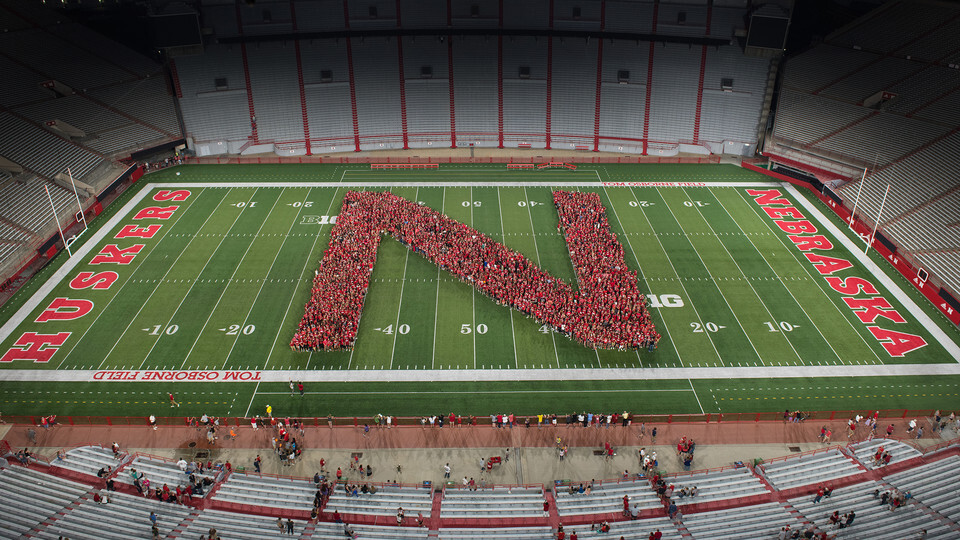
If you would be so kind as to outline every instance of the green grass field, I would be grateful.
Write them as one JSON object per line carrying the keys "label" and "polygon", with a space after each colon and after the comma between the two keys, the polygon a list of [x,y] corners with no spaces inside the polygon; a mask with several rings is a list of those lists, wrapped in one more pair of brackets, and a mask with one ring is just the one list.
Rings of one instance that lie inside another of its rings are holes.
{"label": "green grass field", "polygon": [[[582,166],[576,171],[506,171],[503,166],[444,166],[434,171],[371,171],[367,166],[189,166],[148,175],[97,219],[78,245],[90,252],[67,261],[64,253],[2,309],[4,331],[0,351],[9,351],[24,332],[70,334],[46,363],[19,360],[0,364],[3,414],[163,414],[168,390],[178,395],[190,411],[229,415],[259,414],[266,403],[295,415],[433,414],[452,409],[477,415],[502,407],[520,413],[577,409],[628,409],[657,414],[847,408],[935,408],[959,395],[960,377],[951,372],[928,378],[924,365],[956,364],[957,330],[880,261],[906,300],[899,300],[800,204],[769,178],[732,166]],[[390,238],[382,242],[353,351],[298,353],[288,348],[345,191],[387,189],[440,211],[519,251],[558,278],[573,282],[575,277],[550,197],[553,188],[598,192],[631,267],[638,271],[662,340],[657,351],[597,351],[578,344],[523,315],[496,304]],[[834,250],[819,252],[855,262],[837,276],[867,279],[905,320],[899,324],[882,317],[866,325],[746,191],[777,188],[833,241]],[[93,373],[111,370],[262,370],[263,382],[229,383],[94,382]],[[94,304],[88,314],[70,321],[34,322],[54,298],[87,299]],[[870,325],[920,336],[927,345],[894,358],[869,329]],[[144,245],[128,264],[89,263],[107,245]],[[102,290],[70,287],[80,272],[117,272],[116,281]],[[709,187],[617,187],[600,182],[707,182]],[[114,238],[123,226],[162,224],[151,238]],[[153,201],[160,189],[146,183],[177,183],[162,190],[189,190],[185,201]],[[168,219],[132,219],[144,207],[177,206]],[[290,399],[287,380],[305,379],[309,395]],[[895,376],[882,369],[898,365],[908,370]],[[817,202],[830,223],[839,223]]]}

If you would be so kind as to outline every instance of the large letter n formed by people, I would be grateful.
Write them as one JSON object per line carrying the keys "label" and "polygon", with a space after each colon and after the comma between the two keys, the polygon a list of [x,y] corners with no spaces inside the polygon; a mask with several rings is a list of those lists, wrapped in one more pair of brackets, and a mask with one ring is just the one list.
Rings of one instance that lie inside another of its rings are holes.
{"label": "large letter n formed by people", "polygon": [[577,278],[578,289],[541,269],[521,254],[471,228],[432,209],[387,192],[352,192],[347,192],[331,238],[314,278],[309,301],[290,346],[299,350],[335,350],[351,348],[356,340],[360,317],[383,232],[497,302],[517,310],[591,348],[633,349],[655,344],[659,338],[650,319],[644,295],[638,290],[637,275],[626,266],[623,248],[611,230],[598,194],[558,191],[553,194],[559,222]]}

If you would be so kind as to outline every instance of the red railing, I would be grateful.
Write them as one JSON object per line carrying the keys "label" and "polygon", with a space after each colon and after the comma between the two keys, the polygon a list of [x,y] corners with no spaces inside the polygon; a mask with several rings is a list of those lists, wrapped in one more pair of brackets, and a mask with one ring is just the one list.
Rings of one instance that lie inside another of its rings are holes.
{"label": "red railing", "polygon": [[[335,157],[309,156],[283,156],[225,156],[187,157],[182,160],[187,164],[312,164],[326,163],[337,164],[408,163],[469,163],[480,164],[509,163],[515,161],[530,161],[529,157],[494,156],[469,158],[448,156],[404,157],[369,156],[365,157],[339,156]],[[575,155],[551,155],[549,156],[536,156],[539,159],[585,164],[714,164],[720,163],[720,156],[715,155],[696,157],[666,156],[620,156],[610,157]]]}
{"label": "red railing", "polygon": [[[664,424],[784,422],[782,412],[759,412],[654,415],[634,414],[629,417],[633,425],[642,423],[651,425]],[[144,416],[59,416],[59,425],[82,425],[149,426],[149,418]],[[933,417],[935,411],[931,409],[923,410],[896,409],[879,411],[878,432],[882,433],[885,428],[882,423],[911,418]],[[853,418],[857,414],[872,416],[872,411],[856,410],[840,411],[819,411],[805,412],[805,421],[832,420]],[[371,417],[332,417],[333,425],[361,427],[368,423],[373,429],[374,423]],[[41,416],[19,415],[11,415],[3,417],[8,423],[20,425],[38,425]],[[238,417],[219,417],[220,427],[238,427],[250,424],[250,418]],[[182,416],[172,417],[155,417],[158,426],[187,426],[187,418]],[[326,426],[328,419],[324,417],[294,417],[289,418],[311,427]],[[419,416],[393,417],[393,426],[421,426]],[[536,424],[536,415],[515,415],[515,423],[521,425],[529,418]],[[490,416],[476,415],[477,425],[491,425]],[[558,427],[567,426],[565,415],[558,418]],[[462,425],[469,428],[468,416],[464,414]],[[619,419],[615,424],[620,425]]]}

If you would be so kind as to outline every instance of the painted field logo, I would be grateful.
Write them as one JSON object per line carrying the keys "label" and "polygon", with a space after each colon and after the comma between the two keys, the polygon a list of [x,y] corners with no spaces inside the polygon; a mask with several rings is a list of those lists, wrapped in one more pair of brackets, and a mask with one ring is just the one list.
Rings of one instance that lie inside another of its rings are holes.
{"label": "painted field logo", "polygon": [[497,302],[528,315],[590,348],[631,349],[655,346],[659,339],[647,309],[645,296],[638,290],[636,273],[627,269],[621,244],[611,230],[598,194],[558,191],[553,194],[562,230],[576,275],[579,290],[543,270],[517,252],[471,228],[432,209],[404,199],[389,192],[348,192],[331,234],[331,239],[312,285],[311,296],[290,346],[296,350],[335,350],[351,348],[355,343],[360,317],[382,234],[386,233],[426,259]]}

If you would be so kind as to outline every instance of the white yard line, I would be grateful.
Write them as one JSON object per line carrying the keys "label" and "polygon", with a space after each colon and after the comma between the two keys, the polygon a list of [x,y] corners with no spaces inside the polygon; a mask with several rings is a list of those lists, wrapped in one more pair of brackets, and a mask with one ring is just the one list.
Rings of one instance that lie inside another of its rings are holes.
{"label": "white yard line", "polygon": [[[213,257],[219,250],[223,242],[228,236],[239,220],[240,216],[244,214],[249,206],[249,204],[260,188],[256,188],[247,200],[245,205],[237,214],[233,222],[227,230],[227,232],[221,236],[216,248],[211,252],[201,269],[197,272],[196,276],[198,277],[203,274]],[[195,278],[190,285],[173,312],[164,325],[164,329],[171,323],[179,312],[184,302],[189,295],[196,284],[200,280]],[[161,333],[157,340],[154,341],[141,363],[138,369],[143,369],[144,365],[163,336],[165,334]],[[127,328],[114,345],[114,349],[119,342],[130,328],[129,324]],[[133,318],[130,323],[131,324],[136,320]],[[225,290],[229,284],[228,280]],[[144,304],[149,303],[149,299]],[[109,357],[110,353],[106,356]]]}
{"label": "white yard line", "polygon": [[[410,249],[406,249],[404,265],[403,275],[398,303],[396,322],[394,326],[394,337],[391,351],[390,362],[390,369],[393,369],[394,358],[397,338],[400,334],[399,329],[403,295],[403,292],[406,279],[406,272],[409,259]],[[417,190],[414,200],[417,201],[419,194],[419,187]]]}
{"label": "white yard line", "polygon": [[[102,368],[107,359],[136,320],[144,308],[150,301],[156,292],[163,284],[167,276],[176,266],[183,254],[187,252],[189,248],[197,237],[195,236],[188,241],[184,248],[157,283],[146,299],[140,306],[135,314],[130,319],[126,327],[111,347],[97,368]],[[197,229],[197,233],[205,227],[208,221],[215,215],[217,210],[233,189],[228,190],[215,209],[211,211],[201,226]]]}
{"label": "white yard line", "polygon": [[692,392],[693,392],[696,399],[699,407],[701,411],[701,415],[705,413],[698,395],[692,384],[692,380],[688,377],[688,383],[690,384],[690,388]]}
{"label": "white yard line", "polygon": [[[673,272],[677,279],[677,282],[683,291],[684,295],[688,300],[692,309],[693,309],[698,322],[703,326],[703,319],[698,310],[696,309],[694,299],[687,291],[674,265],[657,232],[642,206],[635,191],[631,189],[631,193],[635,202],[637,203],[637,207],[641,212],[651,231]],[[708,331],[705,335],[713,348],[719,361],[723,364],[723,359],[716,347]],[[678,359],[680,356],[679,350],[674,340],[674,346],[677,351]]]}
{"label": "white yard line", "polygon": [[[227,291],[233,283],[234,278],[247,255],[250,251],[255,243],[257,237],[263,229],[264,226],[268,220],[270,215],[276,207],[277,201],[278,203],[280,198],[279,195],[273,204],[269,212],[265,217],[257,231],[256,235],[254,237],[250,242],[237,264],[226,285],[222,290],[218,298],[203,324],[188,352],[185,356],[180,368],[183,370],[186,363],[200,339],[204,331],[212,318],[224,296],[225,296]],[[221,369],[227,364],[225,359],[224,365]],[[231,345],[231,352],[233,348]],[[276,258],[275,256],[274,263]],[[262,290],[262,283],[261,288]]]}
{"label": "white yard line", "polygon": [[[513,308],[507,308],[510,315],[513,345],[515,360],[515,368],[519,369],[518,352],[517,347]],[[501,243],[505,243],[505,234],[503,222],[502,209],[500,193],[500,187],[497,187],[498,212],[500,216],[501,230]]]}
{"label": "white yard line", "polygon": [[812,216],[843,245],[847,248],[854,257],[895,297],[956,361],[960,363],[960,347],[946,335],[914,301],[881,270],[877,264],[860,250],[858,246],[824,215],[792,185],[788,183],[783,183],[783,188],[789,193],[807,210],[808,214]]}
{"label": "white yard line", "polygon": [[[673,344],[682,368],[683,366],[683,361],[678,348],[676,347],[676,343],[672,338],[664,316],[661,311],[661,316],[666,336]],[[610,201],[610,207],[616,219],[621,230],[626,232],[612,199],[604,187],[604,192],[607,196],[608,201]],[[640,259],[637,255],[635,250],[632,245],[629,235],[624,235],[628,245],[638,265],[640,265]],[[652,295],[652,290],[646,276],[641,267],[640,273],[643,277],[646,288]],[[638,361],[640,361],[640,367],[643,367],[638,350],[637,353]],[[633,194],[632,189],[630,194]]]}
{"label": "white yard line", "polygon": [[[198,197],[194,197],[186,207],[180,207],[173,222],[169,224],[169,228],[164,233],[151,248],[149,252],[138,254],[138,258],[142,255],[144,258],[139,261],[130,276],[123,280],[119,288],[80,336],[80,337],[72,342],[68,350],[65,350],[62,358],[58,364],[56,369],[60,369],[65,362],[69,359],[70,355],[73,351],[82,341],[99,320],[101,316],[109,310],[114,301],[122,295],[124,287],[131,283],[139,270],[146,267],[146,260],[153,253],[163,240],[167,238],[180,219],[192,205]],[[173,263],[174,265],[176,262],[192,241],[192,237]],[[211,214],[205,219],[204,224],[209,220]]]}
{"label": "white yard line", "polygon": [[[730,305],[726,298],[700,254],[689,240],[687,240],[693,249],[704,268],[710,277],[725,303],[728,309],[740,327],[762,365],[766,365],[762,357],[759,353],[736,314]],[[659,188],[657,188],[658,194],[663,201],[665,206],[671,214],[679,227],[686,237],[687,233],[663,196],[659,192]]]}
{"label": "white yard line", "polygon": [[149,184],[135,195],[113,216],[104,224],[59,268],[46,281],[0,328],[0,342],[6,340],[15,329],[28,318],[30,314],[77,265],[88,263],[86,258],[90,253],[119,223],[127,218],[127,214],[133,210],[152,190]]}
{"label": "white yard line", "polygon": [[[861,339],[865,345],[874,355],[877,361],[882,363],[882,360],[874,349],[866,339],[859,327],[852,323],[851,318],[853,316],[851,311],[841,309],[839,305],[833,301],[821,280],[822,276],[816,273],[812,266],[806,260],[799,256],[798,252],[793,251],[794,246],[788,244],[774,228],[766,217],[754,209],[755,214],[767,227],[773,236],[778,239],[783,246],[790,252],[797,263],[818,287],[823,294],[826,302],[833,306],[841,316]],[[744,192],[739,191],[740,196],[750,205],[751,201],[745,197],[747,197]]]}
{"label": "white yard line", "polygon": [[[440,268],[438,265],[437,270],[437,287],[435,305],[435,318],[433,342],[431,368],[435,368],[436,354],[438,319],[439,296],[440,286]],[[442,194],[441,215],[446,207],[445,206],[446,189],[442,189]]]}
{"label": "white yard line", "polygon": [[[533,223],[532,214],[530,207],[530,200],[527,194],[526,187],[524,185],[523,190],[525,205],[528,215],[531,233],[534,243],[536,258],[537,258],[536,262],[537,266],[542,266],[540,260],[538,246],[536,238],[536,230]],[[551,330],[550,334],[553,344],[558,368],[561,367],[559,359],[559,355],[556,343],[555,332]],[[597,356],[598,360],[599,365],[599,356]]]}
{"label": "white yard line", "polygon": [[[763,259],[773,273],[779,276],[765,256],[757,246],[753,242],[751,237],[747,235],[736,219],[732,215],[720,199],[714,195],[714,199],[719,203],[733,223],[737,225],[737,227],[755,250]],[[809,322],[820,335],[823,340],[831,349],[831,350],[840,362],[843,362],[839,355],[823,334],[820,329],[812,320],[806,310],[793,294],[787,285],[783,283],[784,288],[804,314]],[[779,324],[775,320],[774,325]],[[799,358],[804,361],[802,357]]]}
{"label": "white yard line", "polygon": [[[264,276],[257,293],[249,307],[247,313],[244,317],[241,326],[245,327],[248,320],[260,296],[269,276],[271,273],[283,248],[282,242],[275,255],[270,267]],[[308,189],[302,201],[300,203],[300,209],[295,215],[288,229],[287,234],[288,236],[298,222],[305,203],[310,194]],[[231,345],[230,349],[227,354],[221,369],[225,369],[228,362],[236,345],[239,340],[240,335],[239,332],[236,338]],[[274,208],[282,197],[282,191],[274,204]],[[266,223],[266,218],[263,223]],[[192,352],[193,347],[190,348]]]}
{"label": "white yard line", "polygon": [[[737,261],[732,255],[711,224],[704,216],[698,205],[694,203],[693,206],[696,210],[714,237],[724,250],[730,260],[745,279],[745,281],[772,321],[776,321],[776,319],[761,297],[757,292]],[[790,340],[787,333],[779,332],[781,337],[786,341],[793,351],[798,360],[802,363],[803,359]],[[685,188],[683,192],[692,203],[694,202]],[[716,285],[723,295],[720,283],[716,281]],[[761,363],[763,361],[761,356]],[[706,265],[704,261],[705,269]]]}
{"label": "white yard line", "polygon": [[[282,320],[264,363],[263,369],[266,370],[272,357],[273,352],[279,339],[281,330],[284,328],[291,307],[296,295],[297,288],[293,287],[289,301]],[[307,268],[311,261],[309,254],[313,252],[320,237],[320,233],[323,229],[324,225],[321,224],[315,237],[314,241],[302,267],[298,283],[304,281],[304,276],[307,272]],[[244,415],[246,418],[249,414],[250,408],[259,388],[260,381],[258,381]],[[337,194],[341,190],[337,189],[332,198],[327,210],[328,215],[333,208],[334,202],[337,201]],[[307,367],[312,356],[312,352],[308,358]],[[307,192],[309,197],[310,191]]]}
{"label": "white yard line", "polygon": [[[472,327],[474,331],[472,332],[473,344],[473,368],[476,369],[476,360],[477,354],[476,337],[477,333],[476,330],[477,326],[476,321],[476,287],[471,287],[472,309]],[[473,191],[473,186],[470,189],[470,227],[475,229],[474,220],[474,203],[475,201]]]}

